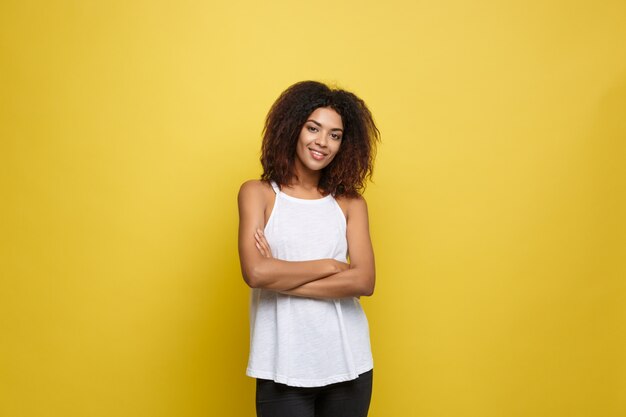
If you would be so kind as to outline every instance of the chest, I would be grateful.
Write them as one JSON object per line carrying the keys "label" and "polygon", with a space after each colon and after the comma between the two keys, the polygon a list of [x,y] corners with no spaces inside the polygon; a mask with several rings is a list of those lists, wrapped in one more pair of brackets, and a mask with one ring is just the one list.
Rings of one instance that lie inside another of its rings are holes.
{"label": "chest", "polygon": [[286,201],[278,201],[269,219],[265,230],[265,234],[274,255],[283,256],[295,255],[312,259],[319,258],[334,257],[338,254],[342,254],[347,250],[346,233],[346,221],[343,212],[336,201],[330,200],[323,204],[303,205]]}

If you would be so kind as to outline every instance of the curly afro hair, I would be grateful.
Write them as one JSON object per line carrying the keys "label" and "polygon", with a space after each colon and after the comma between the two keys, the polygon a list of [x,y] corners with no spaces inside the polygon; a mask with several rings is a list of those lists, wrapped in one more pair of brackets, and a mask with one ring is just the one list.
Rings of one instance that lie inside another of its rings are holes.
{"label": "curly afro hair", "polygon": [[322,83],[314,81],[302,81],[291,86],[281,94],[272,106],[266,118],[263,133],[262,149],[260,161],[264,170],[260,180],[268,182],[272,180],[281,185],[289,184],[296,175],[294,171],[294,163],[297,143],[302,127],[312,112],[319,107],[330,107],[341,116],[344,130],[339,151],[331,163],[322,170],[318,188],[321,193],[336,196],[357,197],[365,190],[367,180],[372,178],[376,144],[380,141],[380,133],[375,124],[372,116],[364,101],[352,93],[341,89],[331,88]]}

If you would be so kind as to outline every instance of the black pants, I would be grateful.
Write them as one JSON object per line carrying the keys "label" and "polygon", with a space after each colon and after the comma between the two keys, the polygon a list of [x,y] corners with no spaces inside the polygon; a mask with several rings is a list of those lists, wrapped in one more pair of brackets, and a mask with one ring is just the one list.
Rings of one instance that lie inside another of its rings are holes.
{"label": "black pants", "polygon": [[256,379],[256,405],[257,417],[367,417],[372,392],[373,380],[373,369],[360,375],[354,380],[331,384],[326,386],[309,388],[299,387],[293,387],[277,383],[271,380]]}

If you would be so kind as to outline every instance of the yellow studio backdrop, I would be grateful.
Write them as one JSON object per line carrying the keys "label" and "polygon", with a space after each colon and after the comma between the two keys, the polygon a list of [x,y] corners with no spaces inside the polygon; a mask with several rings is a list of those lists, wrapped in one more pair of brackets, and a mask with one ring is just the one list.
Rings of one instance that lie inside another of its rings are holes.
{"label": "yellow studio backdrop", "polygon": [[368,103],[383,134],[373,180],[366,193],[377,263],[377,287],[373,297],[362,300],[370,322],[375,368],[371,417],[616,417],[626,415],[626,7],[625,1],[323,1],[314,3],[239,1],[2,1],[0,8],[0,417],[61,417],[254,416],[254,380],[244,375],[248,351],[248,289],[241,278],[237,254],[237,192],[242,181],[260,176],[260,134],[265,114],[280,92],[296,81],[311,79],[333,83],[357,93]]}

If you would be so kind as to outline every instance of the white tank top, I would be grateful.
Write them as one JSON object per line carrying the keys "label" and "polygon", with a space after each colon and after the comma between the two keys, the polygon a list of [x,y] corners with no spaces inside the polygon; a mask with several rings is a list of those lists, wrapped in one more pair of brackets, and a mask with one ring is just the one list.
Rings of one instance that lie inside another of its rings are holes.
{"label": "white tank top", "polygon": [[[370,345],[368,321],[357,297],[335,299],[317,299],[286,295],[270,290],[256,288],[251,290],[250,309],[250,353],[246,374],[252,377],[271,380],[287,385],[301,387],[315,387],[355,379],[360,374],[373,369],[373,360]],[[347,257],[346,219],[336,200],[330,195],[320,199],[311,200],[296,198],[282,193],[276,183],[272,182],[276,197],[272,212],[265,228],[265,234],[274,258],[289,261],[299,261],[332,258],[346,263]]]}

